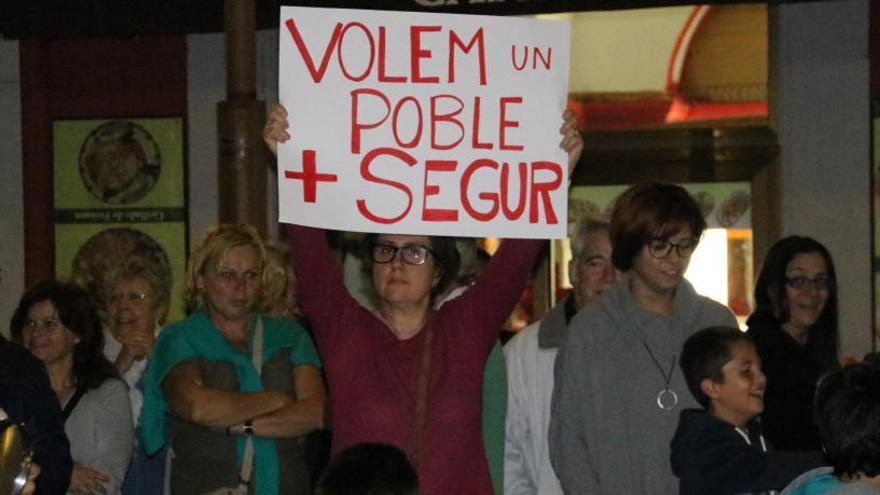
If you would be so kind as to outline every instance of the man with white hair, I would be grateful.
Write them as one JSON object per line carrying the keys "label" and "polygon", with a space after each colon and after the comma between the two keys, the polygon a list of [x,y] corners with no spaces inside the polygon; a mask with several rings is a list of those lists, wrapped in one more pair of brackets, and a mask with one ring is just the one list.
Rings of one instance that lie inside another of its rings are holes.
{"label": "man with white hair", "polygon": [[504,495],[562,495],[563,491],[550,463],[548,444],[551,399],[553,390],[555,358],[566,333],[568,322],[580,310],[590,304],[616,281],[619,275],[611,261],[612,249],[608,233],[609,223],[591,219],[586,219],[580,223],[571,239],[572,259],[569,264],[569,274],[573,287],[572,293],[556,306],[541,320],[532,324],[514,337],[505,347],[508,382],[508,406],[505,436],[504,471]]}

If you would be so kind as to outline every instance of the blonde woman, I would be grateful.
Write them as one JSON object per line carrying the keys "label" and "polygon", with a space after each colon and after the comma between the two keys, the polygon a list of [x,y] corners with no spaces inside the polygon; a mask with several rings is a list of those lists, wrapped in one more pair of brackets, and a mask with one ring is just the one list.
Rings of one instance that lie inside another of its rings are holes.
{"label": "blonde woman", "polygon": [[[267,252],[263,240],[253,227],[245,225],[222,225],[210,230],[192,253],[187,272],[186,301],[193,312],[188,318],[167,327],[156,342],[145,379],[145,400],[142,415],[142,438],[148,453],[157,451],[165,442],[164,413],[170,410],[173,426],[171,444],[173,455],[170,478],[172,492],[176,494],[200,494],[238,484],[246,439],[251,439],[253,448],[251,490],[258,495],[274,495],[280,493],[309,493],[308,475],[303,461],[300,437],[322,426],[325,392],[314,346],[303,328],[293,322],[260,314],[257,310],[265,305],[264,282],[270,275],[266,269]],[[258,370],[252,360],[257,335],[262,335],[262,364]]]}

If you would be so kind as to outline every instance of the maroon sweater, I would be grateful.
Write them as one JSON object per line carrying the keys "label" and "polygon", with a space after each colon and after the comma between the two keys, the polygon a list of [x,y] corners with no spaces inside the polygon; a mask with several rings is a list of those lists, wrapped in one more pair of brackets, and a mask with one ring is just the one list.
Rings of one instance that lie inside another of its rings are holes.
{"label": "maroon sweater", "polygon": [[416,452],[411,438],[422,347],[428,326],[411,339],[399,341],[382,320],[360,305],[346,292],[340,267],[332,260],[323,230],[299,226],[288,225],[300,301],[305,314],[313,329],[328,383],[334,453],[359,442],[381,442],[396,445],[416,459],[421,495],[485,495],[493,492],[483,447],[481,425],[482,380],[485,362],[503,324],[518,300],[542,240],[507,240],[491,260],[478,283],[459,297],[443,305],[427,322],[434,332],[425,424],[420,451]]}

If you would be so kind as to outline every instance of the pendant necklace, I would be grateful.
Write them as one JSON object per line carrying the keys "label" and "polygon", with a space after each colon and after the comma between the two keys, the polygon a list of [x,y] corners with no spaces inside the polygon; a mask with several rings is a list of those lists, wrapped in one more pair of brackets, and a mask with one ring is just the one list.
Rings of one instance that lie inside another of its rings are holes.
{"label": "pendant necklace", "polygon": [[663,390],[658,393],[656,401],[659,408],[665,410],[671,410],[677,405],[678,399],[677,394],[669,387],[674,371],[677,355],[673,355],[672,362],[668,374],[665,372],[648,345],[644,339],[643,341],[643,345],[663,377],[665,382]]}

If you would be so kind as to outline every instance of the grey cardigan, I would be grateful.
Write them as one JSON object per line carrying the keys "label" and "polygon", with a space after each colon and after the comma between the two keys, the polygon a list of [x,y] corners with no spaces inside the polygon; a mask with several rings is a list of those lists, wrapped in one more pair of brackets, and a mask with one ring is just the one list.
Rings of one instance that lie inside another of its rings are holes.
{"label": "grey cardigan", "polygon": [[126,473],[134,442],[134,437],[130,402],[126,385],[120,379],[108,378],[97,388],[88,390],[81,398],[65,423],[65,431],[70,441],[71,456],[76,464],[80,464],[105,474],[110,480],[103,484],[107,495],[118,495]]}
{"label": "grey cardigan", "polygon": [[[737,327],[736,319],[728,308],[696,293],[690,283],[683,280],[676,288],[673,313],[666,316],[648,312],[635,305],[628,288],[629,277],[625,276],[595,303],[578,314],[571,322],[566,340],[557,358],[549,438],[551,461],[566,494],[577,494],[669,494],[678,492],[678,481],[671,471],[669,445],[677,425],[679,413],[684,408],[699,407],[689,392],[677,361],[684,339],[702,328],[718,325]],[[669,375],[671,371],[670,387],[679,399],[673,410],[662,410],[657,403],[658,393],[665,388],[664,374]],[[645,346],[649,347],[657,362],[650,355]]]}

